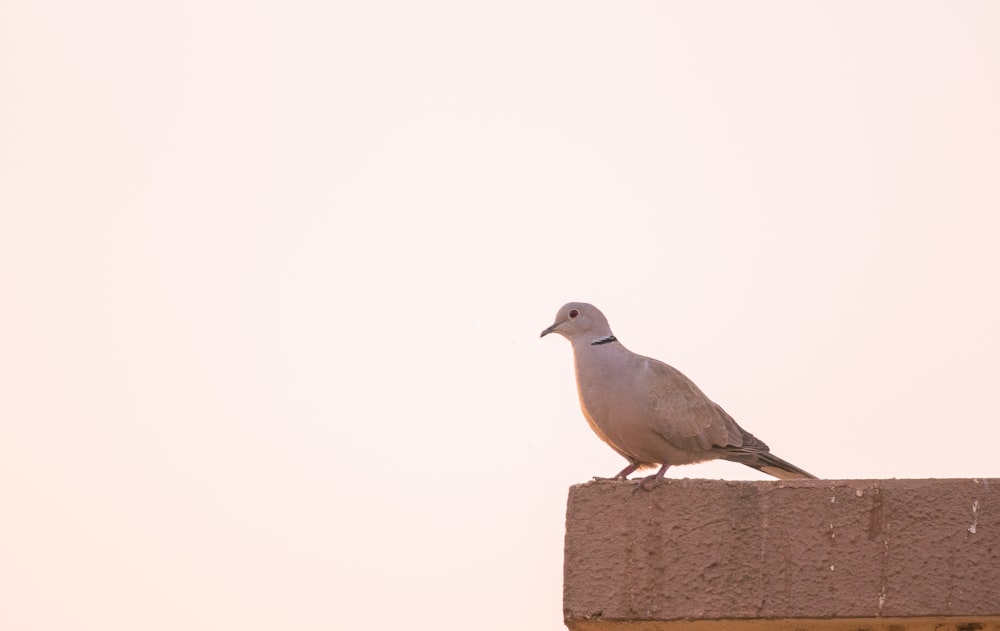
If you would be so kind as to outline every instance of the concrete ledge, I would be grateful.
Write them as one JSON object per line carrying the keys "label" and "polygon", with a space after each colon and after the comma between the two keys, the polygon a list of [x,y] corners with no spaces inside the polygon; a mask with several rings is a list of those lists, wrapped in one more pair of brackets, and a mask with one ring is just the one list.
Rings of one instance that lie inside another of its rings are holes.
{"label": "concrete ledge", "polygon": [[570,630],[746,630],[841,629],[898,631],[1000,629],[1000,479],[727,481],[670,479],[652,491],[633,493],[634,482],[593,482],[572,487],[569,493],[564,572],[564,617]]}

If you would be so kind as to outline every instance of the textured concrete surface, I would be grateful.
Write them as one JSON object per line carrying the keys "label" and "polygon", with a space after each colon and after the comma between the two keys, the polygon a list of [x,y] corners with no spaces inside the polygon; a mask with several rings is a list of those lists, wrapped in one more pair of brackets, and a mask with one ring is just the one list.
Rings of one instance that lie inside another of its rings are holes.
{"label": "textured concrete surface", "polygon": [[565,549],[564,612],[567,626],[575,631],[602,629],[691,629],[777,629],[963,630],[1000,629],[1000,479],[730,481],[671,479],[652,491],[633,493],[634,483],[605,481],[573,486],[569,495]]}

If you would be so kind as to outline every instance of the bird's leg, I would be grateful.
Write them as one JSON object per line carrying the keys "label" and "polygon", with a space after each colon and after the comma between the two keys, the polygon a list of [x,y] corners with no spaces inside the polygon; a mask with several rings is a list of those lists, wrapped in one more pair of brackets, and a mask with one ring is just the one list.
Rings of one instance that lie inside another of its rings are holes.
{"label": "bird's leg", "polygon": [[621,480],[626,480],[628,475],[629,475],[639,468],[639,462],[630,462],[630,464],[614,476],[614,479]]}
{"label": "bird's leg", "polygon": [[610,478],[594,476],[594,480],[612,480],[623,481],[627,479],[627,476],[634,472],[639,467],[639,463],[637,462],[630,461],[630,464],[617,474]]}
{"label": "bird's leg", "polygon": [[665,473],[670,465],[668,464],[663,464],[656,474],[647,476],[641,479],[636,487],[633,491],[633,494],[640,489],[646,491],[650,491],[661,483]]}

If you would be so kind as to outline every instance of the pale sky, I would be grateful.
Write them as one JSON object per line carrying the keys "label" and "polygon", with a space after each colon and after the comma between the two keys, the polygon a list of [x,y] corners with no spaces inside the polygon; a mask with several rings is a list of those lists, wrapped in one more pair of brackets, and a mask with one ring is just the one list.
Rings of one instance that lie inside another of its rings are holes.
{"label": "pale sky", "polygon": [[[1000,424],[995,407],[1000,349],[1000,4],[993,2],[306,2],[200,0],[165,3],[4,1],[0,8],[0,629],[132,631],[316,629],[560,629],[565,499],[569,485],[616,473],[626,463],[589,431],[577,404],[569,343],[538,334],[568,300],[590,301],[603,310],[624,346],[675,365],[780,456],[826,479],[1000,476]],[[714,463],[671,469],[672,477],[764,479],[740,464]]]}

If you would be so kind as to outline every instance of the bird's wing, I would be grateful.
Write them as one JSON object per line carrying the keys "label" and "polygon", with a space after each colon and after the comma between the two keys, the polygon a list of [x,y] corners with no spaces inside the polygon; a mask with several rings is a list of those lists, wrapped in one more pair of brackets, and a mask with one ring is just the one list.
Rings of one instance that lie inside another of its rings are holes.
{"label": "bird's wing", "polygon": [[[704,451],[721,447],[744,447],[746,435],[754,441],[758,441],[740,428],[732,418],[719,406],[710,400],[694,383],[678,370],[657,360],[644,358],[644,365],[642,370],[645,389],[654,413],[657,432],[676,447],[694,452]],[[765,451],[767,446],[760,443]]]}

